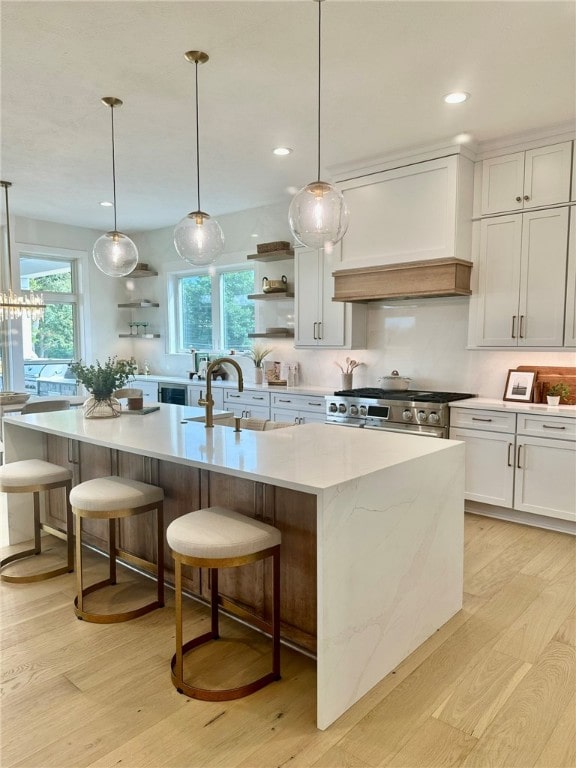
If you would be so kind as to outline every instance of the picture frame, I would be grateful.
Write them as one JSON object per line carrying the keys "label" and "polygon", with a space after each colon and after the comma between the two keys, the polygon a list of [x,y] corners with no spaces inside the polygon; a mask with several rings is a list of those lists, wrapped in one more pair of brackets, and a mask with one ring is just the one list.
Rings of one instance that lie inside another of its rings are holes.
{"label": "picture frame", "polygon": [[503,399],[504,401],[525,402],[532,402],[536,372],[534,371],[521,371],[509,369]]}

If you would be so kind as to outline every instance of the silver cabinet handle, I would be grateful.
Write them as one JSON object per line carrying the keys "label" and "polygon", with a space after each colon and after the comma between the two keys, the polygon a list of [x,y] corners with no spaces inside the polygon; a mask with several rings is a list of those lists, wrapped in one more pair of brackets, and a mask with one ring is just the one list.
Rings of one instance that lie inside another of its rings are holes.
{"label": "silver cabinet handle", "polygon": [[278,401],[279,402],[286,403],[290,403],[293,401],[290,399],[283,399],[279,398]]}
{"label": "silver cabinet handle", "polygon": [[488,418],[472,417],[471,421],[488,422],[492,422],[492,418]]}
{"label": "silver cabinet handle", "polygon": [[511,458],[511,449],[513,448],[513,444],[509,442],[508,447],[507,466],[510,467],[512,467]]}
{"label": "silver cabinet handle", "polygon": [[318,322],[318,339],[321,340],[322,338],[322,322]]}
{"label": "silver cabinet handle", "polygon": [[252,396],[252,398],[250,399],[257,400],[262,400],[266,399],[262,396]]}
{"label": "silver cabinet handle", "polygon": [[544,429],[564,430],[565,430],[567,426],[563,426],[551,425],[544,424],[542,425]]}
{"label": "silver cabinet handle", "polygon": [[512,317],[512,321],[511,338],[515,339],[516,338],[515,327],[516,319],[516,315],[513,315]]}
{"label": "silver cabinet handle", "polygon": [[240,398],[240,395],[238,394],[233,394],[229,393],[228,396],[230,398]]}
{"label": "silver cabinet handle", "polygon": [[313,337],[316,341],[318,339],[317,332],[317,327],[318,323],[316,322],[314,322],[313,327]]}
{"label": "silver cabinet handle", "polygon": [[519,338],[524,338],[524,315],[520,315],[519,332]]}
{"label": "silver cabinet handle", "polygon": [[324,405],[323,403],[313,402],[308,402],[307,405],[317,407],[324,407]]}
{"label": "silver cabinet handle", "polygon": [[521,461],[521,451],[523,447],[522,445],[518,445],[517,460],[517,468],[520,469],[522,468]]}

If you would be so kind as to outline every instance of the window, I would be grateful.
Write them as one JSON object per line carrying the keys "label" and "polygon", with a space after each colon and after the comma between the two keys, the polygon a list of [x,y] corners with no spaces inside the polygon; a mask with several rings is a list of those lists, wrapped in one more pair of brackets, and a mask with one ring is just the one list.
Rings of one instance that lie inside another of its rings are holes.
{"label": "window", "polygon": [[76,393],[76,385],[73,377],[67,376],[67,362],[78,356],[78,322],[75,263],[71,260],[48,256],[20,255],[20,291],[32,290],[42,294],[46,306],[43,319],[33,321],[25,315],[22,319],[22,337],[25,389],[32,393],[42,395]]}
{"label": "window", "polygon": [[250,347],[250,340],[248,334],[254,332],[255,320],[254,304],[246,297],[254,291],[254,268],[219,268],[202,273],[174,275],[172,285],[175,313],[174,319],[173,352],[187,352],[192,348],[197,350],[228,349],[243,350]]}

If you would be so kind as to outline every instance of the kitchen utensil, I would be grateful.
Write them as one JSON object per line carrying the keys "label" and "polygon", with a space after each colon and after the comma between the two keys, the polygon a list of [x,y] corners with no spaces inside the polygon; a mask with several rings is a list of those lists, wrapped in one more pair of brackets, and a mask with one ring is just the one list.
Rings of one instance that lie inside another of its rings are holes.
{"label": "kitchen utensil", "polygon": [[270,280],[266,277],[262,277],[262,291],[265,293],[286,292],[288,287],[286,275],[282,275],[281,279],[277,280]]}
{"label": "kitchen utensil", "polygon": [[0,406],[17,405],[23,404],[27,402],[30,397],[30,394],[26,393],[10,392],[0,392]]}
{"label": "kitchen utensil", "polygon": [[401,376],[397,370],[393,370],[389,376],[380,377],[378,381],[381,385],[383,389],[394,390],[408,390],[410,385],[411,379],[407,377]]}

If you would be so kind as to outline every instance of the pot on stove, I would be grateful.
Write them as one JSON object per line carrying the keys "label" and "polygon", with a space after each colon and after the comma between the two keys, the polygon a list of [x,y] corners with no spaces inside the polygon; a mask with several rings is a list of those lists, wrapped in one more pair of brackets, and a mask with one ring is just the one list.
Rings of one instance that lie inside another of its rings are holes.
{"label": "pot on stove", "polygon": [[381,385],[383,389],[390,390],[408,390],[410,385],[411,379],[407,377],[401,376],[397,370],[393,370],[389,376],[380,377],[378,381]]}

